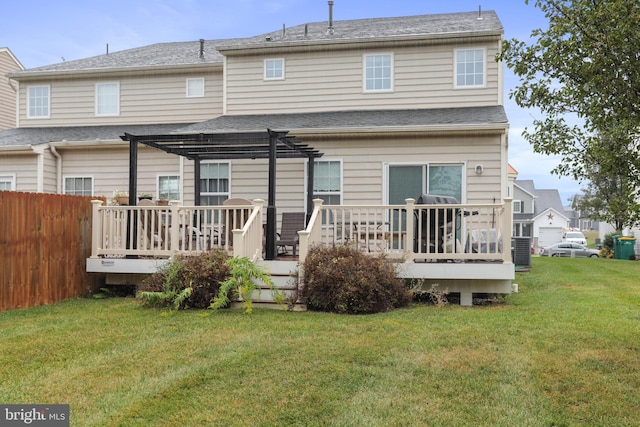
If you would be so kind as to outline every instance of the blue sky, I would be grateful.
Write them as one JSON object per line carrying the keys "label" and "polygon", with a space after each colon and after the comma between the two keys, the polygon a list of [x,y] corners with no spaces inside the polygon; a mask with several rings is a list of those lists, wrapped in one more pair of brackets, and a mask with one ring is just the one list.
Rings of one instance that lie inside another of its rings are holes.
{"label": "blue sky", "polygon": [[[0,32],[0,47],[8,47],[27,69],[68,60],[80,59],[105,53],[108,46],[110,52],[161,42],[247,37],[281,29],[284,23],[287,27],[312,22],[328,20],[328,0],[128,0],[94,1],[80,2],[69,0],[23,0],[4,3],[2,10],[4,17]],[[521,0],[334,0],[333,20],[355,19],[440,13],[492,10],[496,11],[505,29],[505,38],[527,39],[534,28],[546,28],[547,22],[539,10]],[[505,68],[505,106],[511,127],[509,139],[509,161],[519,172],[518,179],[534,179],[537,188],[558,189],[564,204],[568,197],[579,192],[580,185],[569,178],[551,175],[550,171],[559,161],[555,158],[534,154],[529,144],[520,136],[523,128],[532,126],[532,118],[537,113],[520,109],[508,97],[509,90],[519,83],[511,71]]]}

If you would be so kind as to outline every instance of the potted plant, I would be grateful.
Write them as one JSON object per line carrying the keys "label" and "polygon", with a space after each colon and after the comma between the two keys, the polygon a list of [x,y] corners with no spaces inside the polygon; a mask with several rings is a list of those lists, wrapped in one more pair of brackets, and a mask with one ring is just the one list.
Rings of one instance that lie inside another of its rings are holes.
{"label": "potted plant", "polygon": [[114,189],[113,194],[113,195],[111,199],[111,204],[114,205],[127,205],[129,204],[129,200],[128,193],[123,191],[115,190]]}
{"label": "potted plant", "polygon": [[140,193],[138,197],[139,200],[143,200],[148,199],[146,200],[151,200],[153,199],[153,195],[150,193]]}
{"label": "potted plant", "polygon": [[160,199],[156,200],[156,205],[161,206],[168,206],[169,202],[169,200],[165,199]]}

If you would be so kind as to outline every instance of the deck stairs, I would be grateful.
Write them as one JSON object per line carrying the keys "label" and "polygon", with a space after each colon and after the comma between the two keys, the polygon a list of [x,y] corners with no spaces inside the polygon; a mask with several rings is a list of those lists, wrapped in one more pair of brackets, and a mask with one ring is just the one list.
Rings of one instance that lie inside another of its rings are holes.
{"label": "deck stairs", "polygon": [[[276,288],[280,290],[284,295],[286,300],[284,305],[277,303],[274,299],[271,290],[268,285],[260,282],[259,290],[256,290],[253,295],[253,308],[265,308],[281,310],[298,311],[305,311],[307,306],[297,301],[296,302],[298,282],[296,278],[298,267],[297,261],[291,260],[277,260],[269,261],[265,260],[257,262],[257,265],[265,270],[270,276]],[[241,302],[232,303],[232,307],[242,307]]]}

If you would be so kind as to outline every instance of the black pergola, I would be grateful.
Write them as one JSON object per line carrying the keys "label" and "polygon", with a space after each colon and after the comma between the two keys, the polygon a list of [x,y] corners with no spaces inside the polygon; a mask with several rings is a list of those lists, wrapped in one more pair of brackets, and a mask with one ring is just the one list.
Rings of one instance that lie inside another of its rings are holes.
{"label": "black pergola", "polygon": [[276,209],[275,205],[276,183],[276,158],[305,158],[309,159],[306,207],[309,214],[313,208],[313,191],[314,159],[324,155],[293,136],[288,135],[288,131],[274,131],[267,128],[267,132],[209,133],[142,135],[134,135],[127,133],[120,138],[130,143],[129,168],[129,204],[136,205],[137,181],[138,143],[187,158],[194,161],[195,205],[200,206],[200,164],[201,160],[252,159],[269,159],[266,239],[265,259],[276,259]]}

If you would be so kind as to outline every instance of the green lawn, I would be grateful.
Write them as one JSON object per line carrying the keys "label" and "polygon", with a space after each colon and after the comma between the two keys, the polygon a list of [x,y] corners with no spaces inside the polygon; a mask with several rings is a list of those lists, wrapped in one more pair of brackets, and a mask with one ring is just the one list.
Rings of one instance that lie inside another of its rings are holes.
{"label": "green lawn", "polygon": [[534,257],[531,273],[517,273],[520,294],[510,295],[503,304],[471,307],[449,306],[442,308],[421,305],[378,315],[358,316],[286,312],[256,309],[250,316],[239,310],[221,310],[205,318],[202,311],[188,311],[162,317],[160,311],[144,308],[133,298],[77,299],[49,306],[0,313],[0,403],[69,403],[71,408],[71,426],[207,426],[211,425],[318,426],[576,426],[637,426],[640,412],[640,262],[599,259],[563,259]]}

